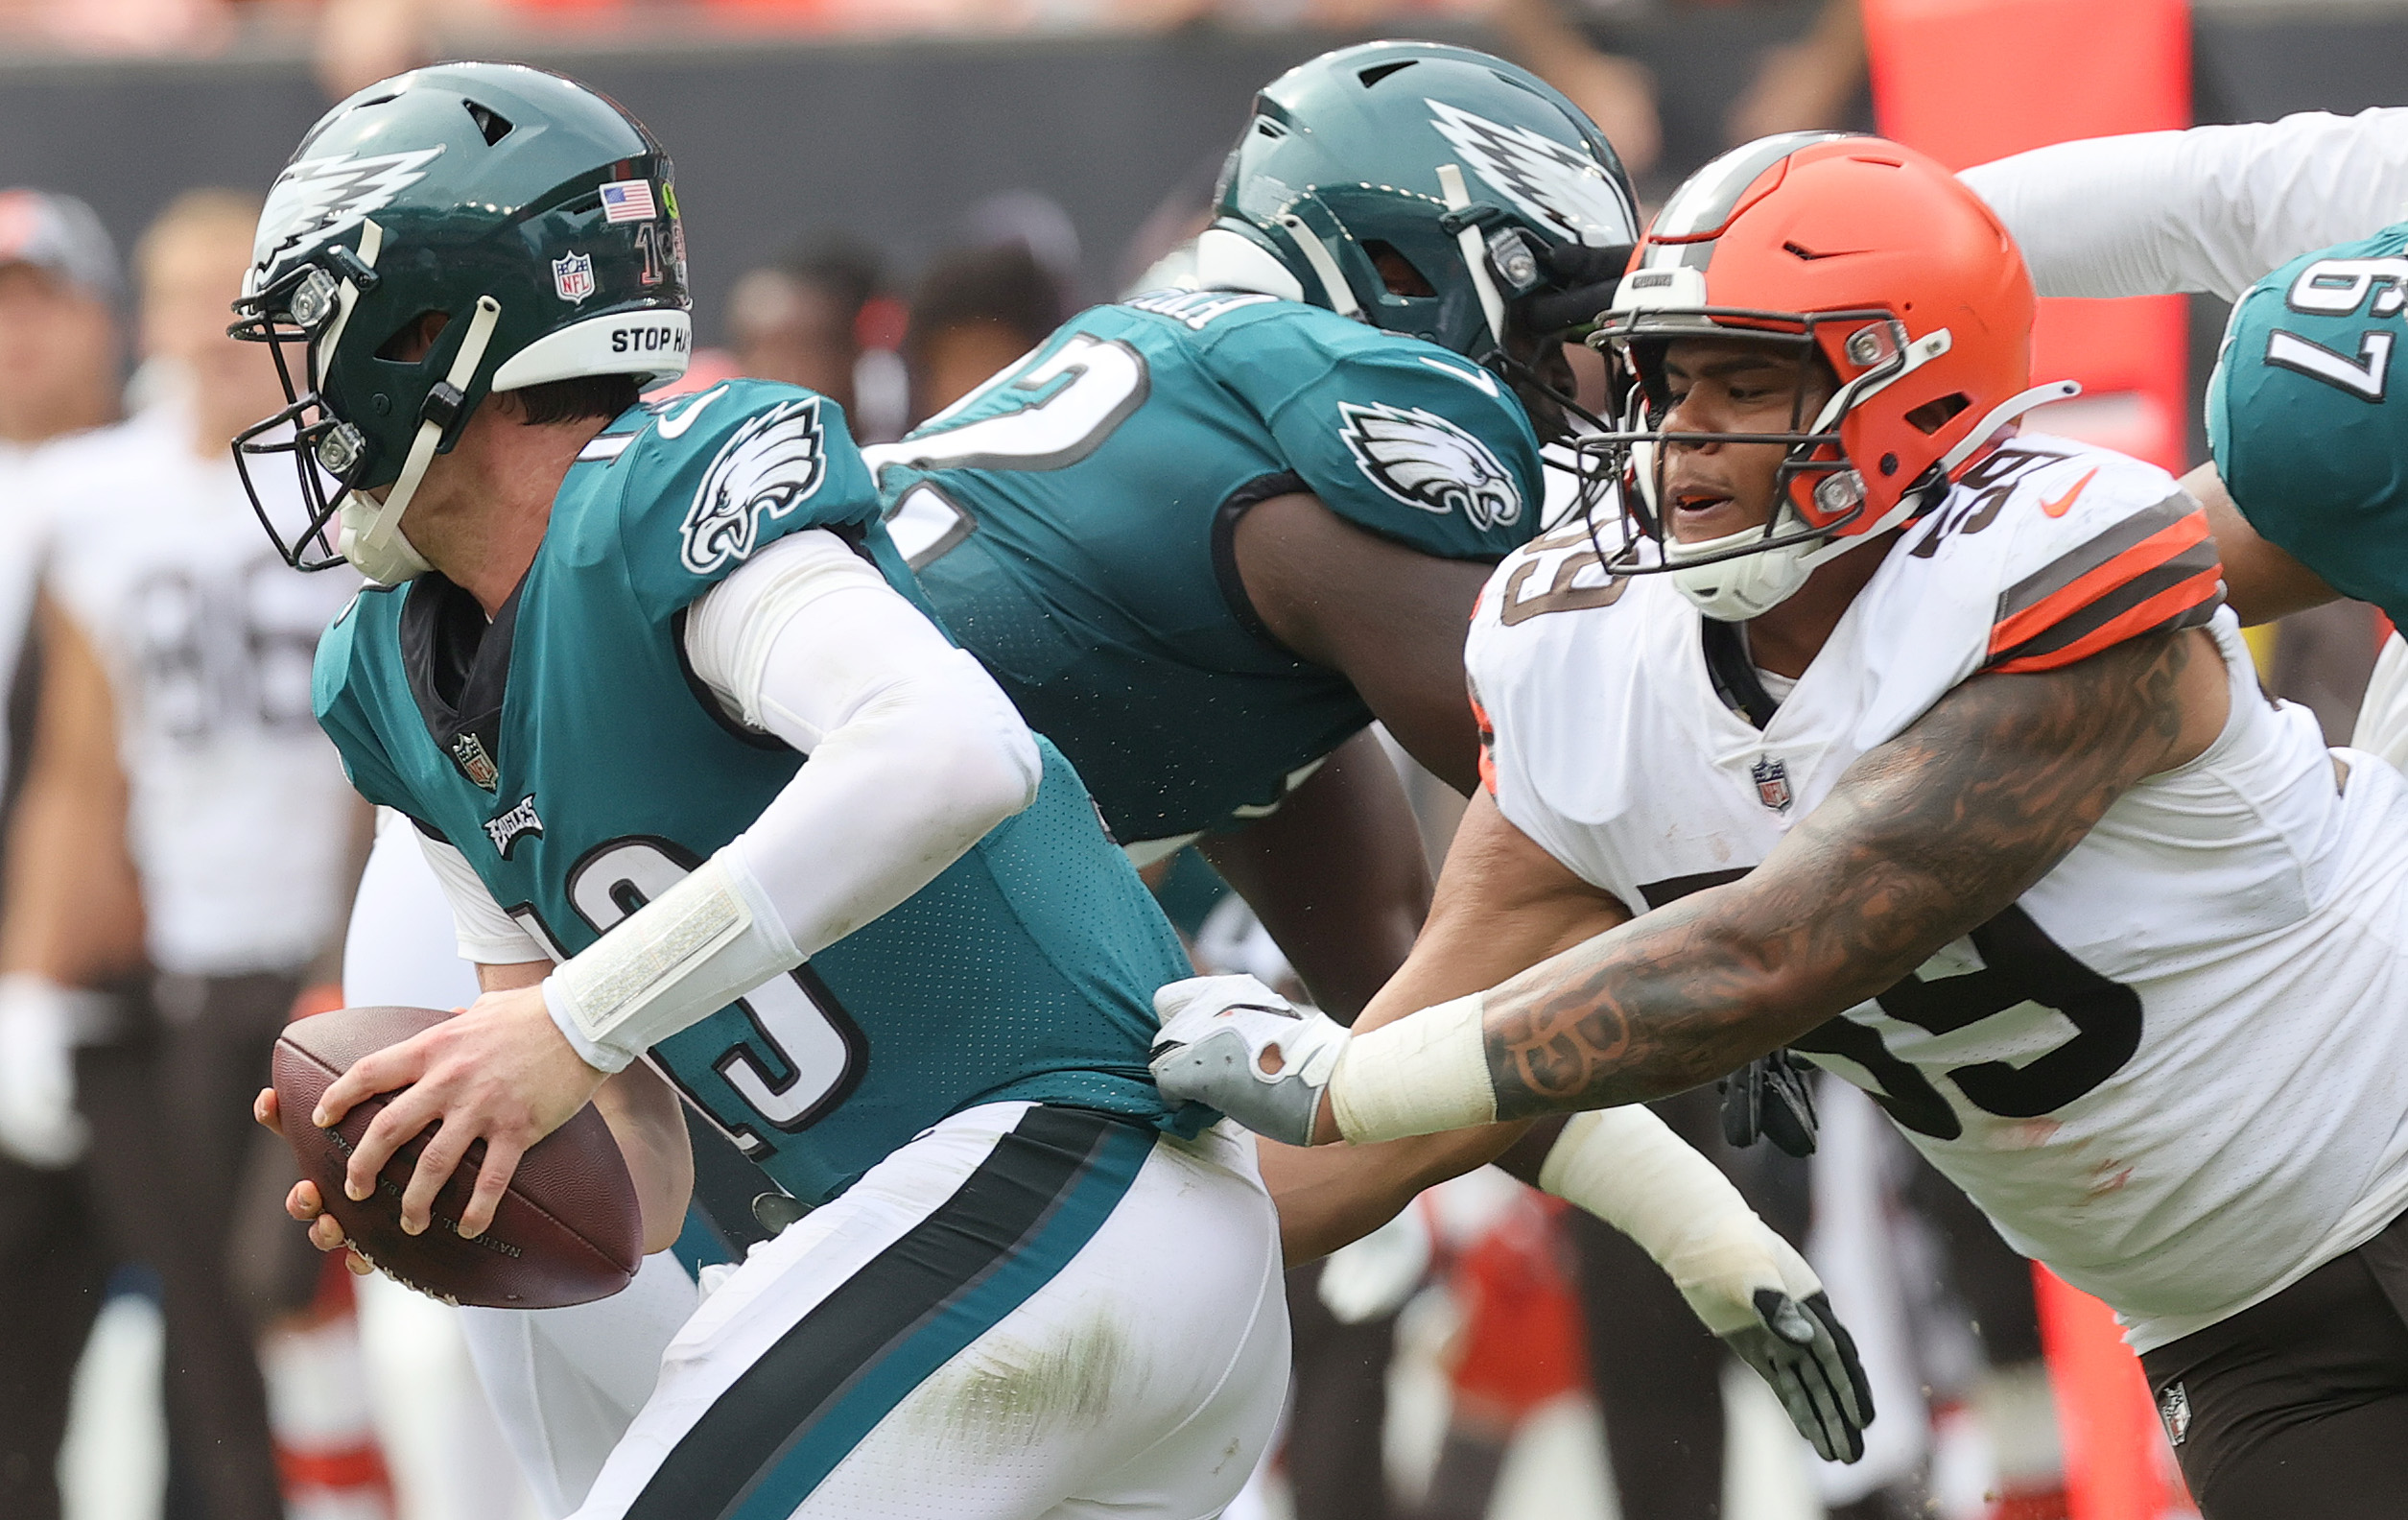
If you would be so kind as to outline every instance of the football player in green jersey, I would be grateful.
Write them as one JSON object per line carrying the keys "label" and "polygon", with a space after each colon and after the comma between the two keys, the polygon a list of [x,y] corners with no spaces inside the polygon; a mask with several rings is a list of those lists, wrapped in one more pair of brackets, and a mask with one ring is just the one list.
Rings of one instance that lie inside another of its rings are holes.
{"label": "football player in green jersey", "polygon": [[[294,404],[244,440],[247,469],[290,453],[312,495],[306,521],[270,525],[298,563],[346,557],[379,581],[336,620],[318,654],[316,705],[359,791],[417,821],[482,971],[486,995],[435,1031],[356,1063],[313,1114],[261,1117],[329,1124],[369,1093],[401,1089],[356,1148],[346,1191],[364,1198],[400,1141],[439,1125],[401,1200],[405,1228],[481,1232],[523,1151],[593,1098],[627,1152],[652,1250],[675,1236],[692,1178],[679,1090],[813,1212],[748,1257],[669,1347],[657,1388],[582,1502],[581,1515],[1052,1515],[1068,1505],[1184,1520],[1226,1504],[1267,1441],[1286,1386],[1276,1220],[1244,1141],[1169,1112],[1145,1070],[1152,988],[1187,970],[1178,944],[1067,766],[925,614],[836,406],[792,387],[735,381],[657,408],[637,404],[638,384],[681,369],[689,327],[673,175],[660,145],[611,101],[536,69],[463,63],[406,74],[342,102],[310,135],[269,197],[238,330],[276,344]],[[431,1217],[435,1189],[482,1140],[475,1193],[456,1222]],[[322,1246],[340,1239],[308,1183],[291,1200]]]}
{"label": "football player in green jersey", "polygon": [[1216,221],[1196,244],[1196,289],[1155,292],[1081,313],[1032,354],[898,443],[867,450],[897,535],[946,624],[1078,768],[1118,839],[1144,864],[1192,841],[1250,902],[1323,1005],[1349,1018],[1404,958],[1428,904],[1428,875],[1399,788],[1365,728],[1376,717],[1422,764],[1463,792],[1474,784],[1477,748],[1461,678],[1462,629],[1487,567],[1537,531],[1544,494],[1533,413],[1554,428],[1561,348],[1548,340],[1602,308],[1637,234],[1635,202],[1612,148],[1576,108],[1526,71],[1468,49],[1382,41],[1323,55],[1265,86],[1225,170]]}

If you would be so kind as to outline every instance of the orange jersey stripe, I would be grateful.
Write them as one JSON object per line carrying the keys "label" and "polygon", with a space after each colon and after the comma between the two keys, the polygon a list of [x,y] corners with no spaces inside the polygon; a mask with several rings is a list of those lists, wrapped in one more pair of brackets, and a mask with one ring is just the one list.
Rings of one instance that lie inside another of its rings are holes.
{"label": "orange jersey stripe", "polygon": [[2194,511],[2176,523],[2127,549],[2042,600],[1995,624],[1987,653],[1994,654],[2026,641],[2084,606],[2209,537],[2209,529],[2204,511]]}
{"label": "orange jersey stripe", "polygon": [[1992,673],[2032,673],[2061,668],[2165,623],[2193,608],[2212,603],[2221,595],[2221,566],[2203,572],[2161,592],[2065,647],[2033,655],[2003,661],[1989,667]]}

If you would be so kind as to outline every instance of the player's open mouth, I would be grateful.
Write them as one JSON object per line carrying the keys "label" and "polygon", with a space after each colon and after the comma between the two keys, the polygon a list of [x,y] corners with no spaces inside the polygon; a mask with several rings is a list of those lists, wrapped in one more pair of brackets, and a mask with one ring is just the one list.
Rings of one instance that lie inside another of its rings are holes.
{"label": "player's open mouth", "polygon": [[1735,503],[1731,495],[1705,489],[1688,489],[1673,492],[1669,526],[1678,537],[1694,540],[1718,536],[1736,531],[1738,525],[1730,521]]}

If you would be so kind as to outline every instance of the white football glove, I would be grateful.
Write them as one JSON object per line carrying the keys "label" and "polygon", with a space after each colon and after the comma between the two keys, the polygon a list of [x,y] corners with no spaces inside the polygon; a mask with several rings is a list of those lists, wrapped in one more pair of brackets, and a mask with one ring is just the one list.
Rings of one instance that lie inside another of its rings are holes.
{"label": "white football glove", "polygon": [[1170,1099],[1206,1104],[1259,1134],[1294,1147],[1310,1145],[1321,1099],[1351,1032],[1317,1010],[1299,1009],[1251,975],[1191,978],[1160,987],[1153,999],[1162,1029],[1151,1050],[1150,1067],[1160,1090]]}
{"label": "white football glove", "polygon": [[69,1166],[81,1157],[89,1141],[88,1128],[75,1106],[74,1053],[81,1012],[75,995],[36,975],[0,977],[0,1152],[26,1165],[49,1171]]}

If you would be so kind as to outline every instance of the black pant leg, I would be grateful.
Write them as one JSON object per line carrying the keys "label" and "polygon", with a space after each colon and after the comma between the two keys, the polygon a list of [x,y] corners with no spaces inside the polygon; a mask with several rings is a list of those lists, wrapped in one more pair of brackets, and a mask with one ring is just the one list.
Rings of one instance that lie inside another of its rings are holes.
{"label": "black pant leg", "polygon": [[97,1139],[87,1163],[96,1205],[120,1254],[151,1264],[160,1279],[165,1321],[165,1389],[169,1427],[178,1464],[201,1495],[210,1520],[282,1520],[281,1495],[268,1426],[265,1391],[250,1324],[234,1301],[223,1264],[224,1228],[202,1223],[193,1202],[182,1195],[153,1042],[85,1051],[79,1062],[79,1083]]}
{"label": "black pant leg", "polygon": [[[2368,1258],[2372,1246],[2330,1262],[2279,1294],[2208,1329],[2143,1355],[2142,1361],[2192,1492],[2207,1520],[2393,1520],[2408,1511],[2408,1321],[2396,1298],[2408,1300],[2408,1281],[2389,1295]],[[2408,1254],[2408,1221],[2387,1231],[2392,1255]]]}
{"label": "black pant leg", "polygon": [[12,1520],[58,1520],[62,1506],[55,1473],[66,1425],[71,1380],[105,1294],[108,1260],[86,1204],[79,1170],[41,1171],[0,1158],[0,1515]]}
{"label": "black pant leg", "polygon": [[1389,1509],[1382,1447],[1386,1410],[1386,1376],[1393,1350],[1394,1315],[1351,1325],[1339,1322],[1318,1299],[1319,1262],[1290,1271],[1287,1275],[1294,1385],[1284,1456],[1297,1520],[1383,1520]]}

